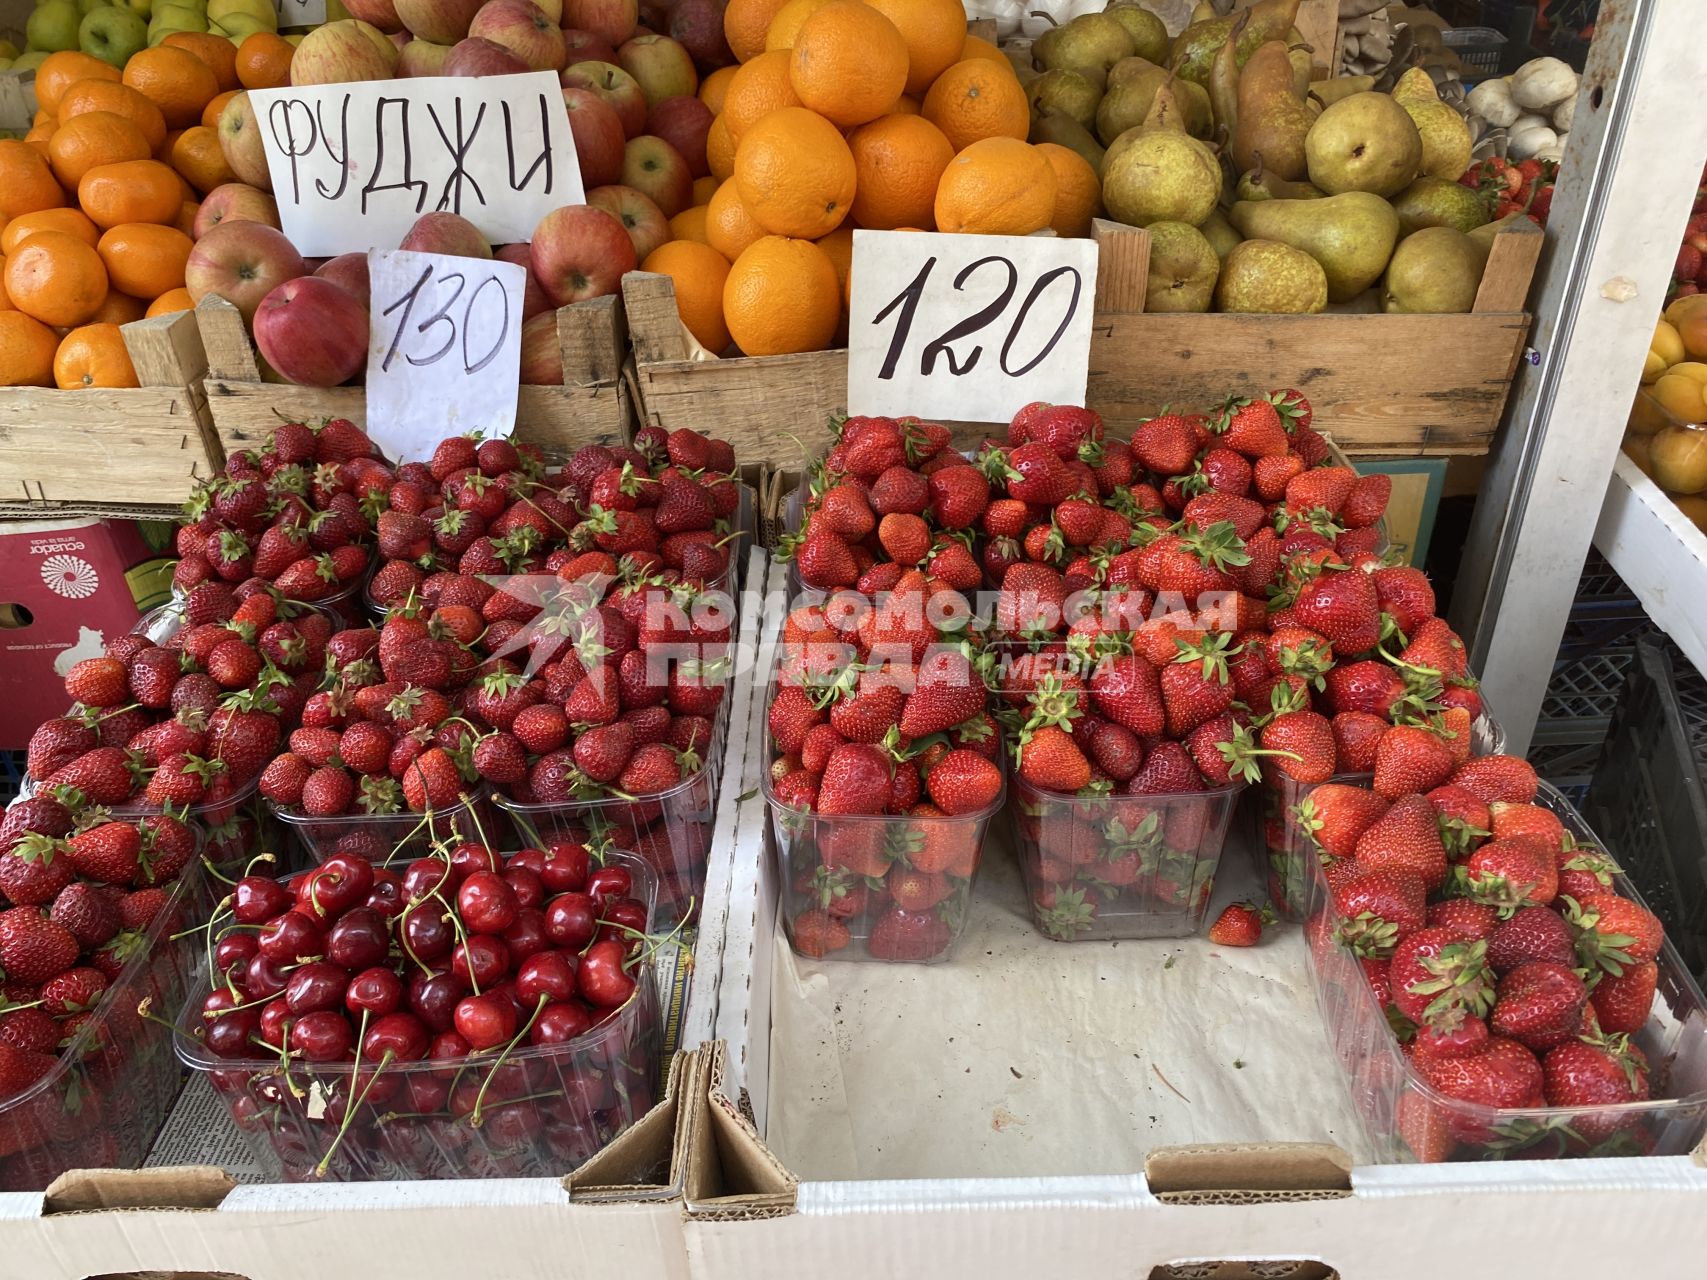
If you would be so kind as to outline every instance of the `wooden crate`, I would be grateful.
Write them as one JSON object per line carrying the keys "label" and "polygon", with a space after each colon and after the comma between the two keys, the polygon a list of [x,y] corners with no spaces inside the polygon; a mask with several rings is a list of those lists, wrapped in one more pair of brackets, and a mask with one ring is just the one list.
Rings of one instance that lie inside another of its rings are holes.
{"label": "wooden crate", "polygon": [[72,390],[22,387],[0,388],[0,501],[8,516],[50,515],[115,509],[163,509],[183,503],[197,483],[222,468],[225,458],[209,417],[203,383],[206,365],[194,315],[184,312],[128,323],[121,331],[141,384],[140,388]]}
{"label": "wooden crate", "polygon": [[[553,453],[570,453],[585,444],[625,442],[632,438],[634,413],[632,385],[625,375],[626,336],[620,299],[607,297],[559,309],[556,314],[565,378],[563,386],[521,385],[518,396],[515,439],[540,444]],[[342,416],[365,426],[365,387],[318,388],[262,379],[262,364],[238,309],[223,298],[209,295],[197,306],[196,316],[207,355],[207,397],[214,427],[227,451],[259,446],[281,420],[313,421]]]}
{"label": "wooden crate", "polygon": [[[1150,238],[1139,229],[1098,221],[1101,250],[1086,400],[1121,437],[1166,406],[1208,407],[1234,391],[1297,387],[1313,402],[1317,421],[1353,456],[1430,456],[1486,453],[1499,421],[1531,324],[1524,302],[1542,241],[1541,231],[1525,221],[1497,236],[1472,313],[1411,316],[1342,311],[1312,316],[1143,313]],[[672,283],[667,277],[631,272],[623,285],[642,422],[671,429],[687,425],[729,439],[743,459],[796,466],[825,446],[830,416],[846,409],[847,352],[831,351],[758,358],[702,359],[677,317]],[[957,444],[973,444],[990,429],[989,424],[954,424]]]}

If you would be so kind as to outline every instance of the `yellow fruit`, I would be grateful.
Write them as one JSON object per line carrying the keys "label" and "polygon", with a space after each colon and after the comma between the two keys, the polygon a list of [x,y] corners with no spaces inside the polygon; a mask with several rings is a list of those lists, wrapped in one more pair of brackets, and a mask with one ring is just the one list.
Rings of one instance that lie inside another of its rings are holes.
{"label": "yellow fruit", "polygon": [[1649,443],[1649,455],[1652,477],[1661,487],[1674,494],[1695,494],[1707,488],[1707,430],[1686,427],[1669,427],[1652,437]]}
{"label": "yellow fruit", "polygon": [[730,337],[723,315],[723,289],[730,271],[729,261],[709,246],[690,241],[678,240],[660,246],[641,264],[641,270],[670,276],[674,282],[678,311],[682,322],[700,344],[713,354],[718,354],[729,345]]}
{"label": "yellow fruit", "polygon": [[749,246],[733,264],[724,286],[723,312],[734,342],[749,356],[773,355],[824,349],[834,336],[840,314],[840,288],[832,260],[812,241],[767,235]]}
{"label": "yellow fruit", "polygon": [[1697,495],[1672,495],[1673,501],[1681,513],[1703,532],[1707,532],[1707,498]]}
{"label": "yellow fruit", "polygon": [[1682,423],[1691,424],[1707,422],[1707,384],[1683,371],[1690,366],[1683,364],[1675,367],[1653,383],[1653,395],[1664,409]]}
{"label": "yellow fruit", "polygon": [[1707,305],[1707,294],[1693,294],[1675,299],[1665,310],[1664,319],[1675,327],[1679,324],[1681,317],[1699,308]]}
{"label": "yellow fruit", "polygon": [[1683,342],[1675,326],[1664,318],[1656,322],[1654,337],[1650,344],[1650,351],[1659,356],[1667,367],[1682,362],[1686,357]]}
{"label": "yellow fruit", "polygon": [[766,52],[791,49],[800,26],[814,13],[832,0],[788,0],[772,20],[766,35],[764,48]]}
{"label": "yellow fruit", "polygon": [[1634,462],[1642,472],[1652,478],[1651,461],[1649,454],[1650,441],[1648,436],[1627,432],[1621,444],[1621,451]]}

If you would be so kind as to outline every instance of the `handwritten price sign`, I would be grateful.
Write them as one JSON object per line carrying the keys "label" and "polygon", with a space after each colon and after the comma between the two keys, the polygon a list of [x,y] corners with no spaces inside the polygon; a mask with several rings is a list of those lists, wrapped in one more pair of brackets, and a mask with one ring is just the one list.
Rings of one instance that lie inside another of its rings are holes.
{"label": "handwritten price sign", "polygon": [[370,252],[370,336],[367,379],[367,427],[385,454],[400,461],[425,460],[436,442],[446,436],[476,430],[489,437],[508,437],[515,427],[525,269],[513,263],[393,250]]}
{"label": "handwritten price sign", "polygon": [[1004,422],[1031,400],[1081,405],[1084,401],[1097,264],[1096,243],[1075,239],[859,231],[854,232],[848,397],[849,413],[894,416],[906,414],[982,422]]}

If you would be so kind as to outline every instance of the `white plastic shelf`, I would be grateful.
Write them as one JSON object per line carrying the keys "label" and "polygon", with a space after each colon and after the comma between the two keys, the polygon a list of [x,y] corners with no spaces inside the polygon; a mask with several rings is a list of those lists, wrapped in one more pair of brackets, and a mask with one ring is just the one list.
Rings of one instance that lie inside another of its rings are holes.
{"label": "white plastic shelf", "polygon": [[1699,671],[1707,673],[1707,538],[1627,456],[1619,453],[1595,532],[1594,543],[1637,597],[1653,621],[1669,635]]}

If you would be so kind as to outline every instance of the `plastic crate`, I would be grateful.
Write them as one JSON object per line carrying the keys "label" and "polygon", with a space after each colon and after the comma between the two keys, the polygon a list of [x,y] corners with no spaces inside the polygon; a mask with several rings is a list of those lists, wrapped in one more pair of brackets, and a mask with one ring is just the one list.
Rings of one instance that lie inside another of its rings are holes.
{"label": "plastic crate", "polygon": [[1442,31],[1441,36],[1443,45],[1458,56],[1466,71],[1487,76],[1497,75],[1503,50],[1508,40],[1504,34],[1490,27],[1459,27]]}

